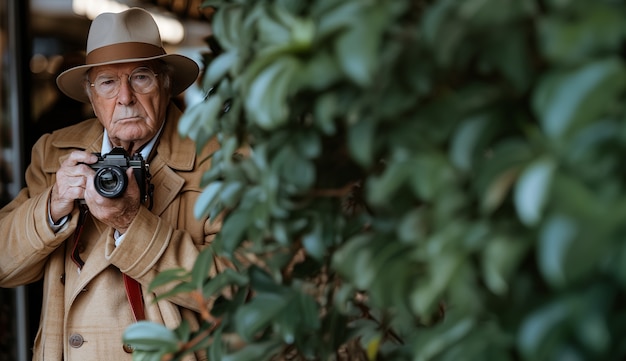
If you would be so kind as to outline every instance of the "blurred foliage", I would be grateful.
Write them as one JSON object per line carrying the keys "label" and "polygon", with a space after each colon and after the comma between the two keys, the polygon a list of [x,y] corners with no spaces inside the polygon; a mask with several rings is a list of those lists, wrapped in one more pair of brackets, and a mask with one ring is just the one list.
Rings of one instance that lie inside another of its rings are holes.
{"label": "blurred foliage", "polygon": [[[185,112],[179,131],[203,144],[216,135],[222,146],[203,182],[206,189],[196,207],[197,216],[225,214],[223,229],[213,245],[200,256],[193,271],[164,273],[158,281],[186,280],[177,291],[218,298],[200,331],[190,331],[185,323],[176,331],[143,322],[129,328],[125,339],[136,346],[135,360],[176,359],[194,347],[206,349],[211,360],[231,361],[288,359],[333,360],[622,360],[626,358],[626,292],[626,156],[626,2],[617,0],[225,0],[204,2],[215,9],[203,83],[208,97]],[[232,261],[238,267],[211,279],[206,276],[213,253]],[[241,147],[250,147],[249,157],[231,157]]]}

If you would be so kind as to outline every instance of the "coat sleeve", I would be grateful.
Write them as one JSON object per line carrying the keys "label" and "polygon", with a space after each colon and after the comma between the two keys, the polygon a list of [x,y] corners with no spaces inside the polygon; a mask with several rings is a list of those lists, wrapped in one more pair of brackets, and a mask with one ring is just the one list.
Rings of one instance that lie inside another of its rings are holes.
{"label": "coat sleeve", "polygon": [[45,136],[35,145],[32,154],[32,161],[26,172],[26,187],[8,204],[0,210],[0,249],[0,287],[13,287],[33,282],[41,278],[45,264],[49,255],[62,244],[64,240],[71,236],[76,224],[76,216],[72,216],[69,222],[57,233],[53,232],[48,223],[48,206],[49,196],[55,177],[44,170],[44,150],[49,137]]}
{"label": "coat sleeve", "polygon": [[[192,269],[196,259],[203,246],[193,241],[188,231],[176,229],[159,217],[142,207],[139,213],[127,231],[123,242],[116,247],[112,236],[107,240],[106,255],[110,262],[119,268],[122,272],[139,281],[146,289],[155,277],[162,271],[178,268]],[[198,311],[200,307],[189,299],[188,295],[180,295],[170,298],[171,301],[183,307]],[[156,292],[157,294],[172,289],[173,284],[159,288]]]}

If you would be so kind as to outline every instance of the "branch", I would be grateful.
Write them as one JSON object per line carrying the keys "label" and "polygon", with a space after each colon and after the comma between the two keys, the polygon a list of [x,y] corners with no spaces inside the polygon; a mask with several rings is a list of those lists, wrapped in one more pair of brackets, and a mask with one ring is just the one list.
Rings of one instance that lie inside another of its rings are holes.
{"label": "branch", "polygon": [[311,190],[311,195],[315,197],[333,197],[340,198],[344,197],[349,194],[356,185],[358,185],[358,182],[351,182],[340,188],[322,189],[315,189]]}
{"label": "branch", "polygon": [[164,355],[161,359],[161,361],[170,361],[174,359],[178,355],[182,355],[187,351],[196,347],[207,339],[215,330],[215,329],[221,325],[221,319],[214,319],[215,323],[209,328],[195,335],[192,339],[187,342],[182,344],[178,352]]}

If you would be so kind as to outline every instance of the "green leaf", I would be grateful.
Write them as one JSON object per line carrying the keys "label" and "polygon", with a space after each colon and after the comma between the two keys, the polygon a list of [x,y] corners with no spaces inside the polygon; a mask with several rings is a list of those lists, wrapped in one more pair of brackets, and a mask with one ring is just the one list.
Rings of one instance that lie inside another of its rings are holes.
{"label": "green leaf", "polygon": [[418,208],[405,213],[400,222],[397,232],[398,238],[401,242],[408,243],[414,243],[415,241],[423,239],[427,235],[429,222],[428,213],[424,208]]}
{"label": "green leaf", "polygon": [[481,210],[487,213],[492,212],[502,205],[508,198],[509,193],[513,188],[522,170],[532,158],[531,147],[523,141],[516,139],[507,139],[490,148],[490,156],[484,158],[481,162],[477,163],[476,175],[476,180],[474,183],[475,191],[481,199]]}
{"label": "green leaf", "polygon": [[225,183],[223,188],[221,189],[219,197],[221,202],[225,207],[230,208],[235,207],[240,200],[242,195],[245,190],[245,186],[242,182],[234,181],[230,181],[232,182]]}
{"label": "green leaf", "polygon": [[208,297],[217,296],[222,289],[228,286],[234,285],[237,286],[242,287],[248,284],[249,280],[247,276],[237,272],[231,269],[226,269],[213,277],[204,285],[203,289],[203,293],[204,297]]}
{"label": "green leaf", "polygon": [[342,74],[336,60],[327,51],[314,53],[313,57],[303,64],[302,70],[296,75],[295,82],[299,88],[321,91],[328,88],[341,79]]}
{"label": "green leaf", "polygon": [[235,328],[238,334],[242,336],[247,341],[252,341],[260,332],[271,324],[272,320],[276,319],[285,308],[287,301],[281,294],[269,293],[259,293],[251,301],[238,309],[235,314]]}
{"label": "green leaf", "polygon": [[[423,154],[417,156],[406,164],[402,165],[398,163],[398,167],[404,167],[410,174],[410,185],[417,196],[421,199],[433,201],[444,192],[452,187],[457,180],[455,171],[454,170],[443,155],[435,153],[430,153],[423,152]],[[402,171],[399,171],[398,181],[403,176]],[[447,195],[452,197],[452,194]]]}
{"label": "green leaf", "polygon": [[[578,327],[578,332],[580,333],[582,342],[588,346],[592,350],[599,354],[608,350],[612,337],[611,332],[603,315],[599,311],[594,312],[592,311],[581,317]],[[592,310],[597,310],[599,305],[601,307],[604,305],[591,304]]]}
{"label": "green leaf", "polygon": [[415,349],[417,357],[416,360],[429,360],[436,359],[452,347],[470,334],[476,327],[476,322],[470,318],[466,318],[464,319],[455,319],[454,322],[446,323],[439,327],[440,331],[437,333],[437,337],[429,338],[429,342],[425,344],[419,344],[421,347]]}
{"label": "green leaf", "polygon": [[197,290],[201,290],[205,281],[209,276],[210,269],[213,267],[213,261],[214,253],[210,246],[201,251],[195,261],[194,266],[192,270],[192,276],[191,283],[194,284]]}
{"label": "green leaf", "polygon": [[320,96],[315,104],[314,111],[315,124],[327,135],[333,135],[336,131],[335,117],[339,111],[337,98],[334,94],[329,92]]}
{"label": "green leaf", "polygon": [[164,326],[156,323],[145,321],[140,321],[129,326],[125,331],[123,335],[123,339],[124,343],[127,343],[139,350],[148,351],[157,351],[155,350],[172,351],[177,350],[179,341],[175,333]]}
{"label": "green leaf", "polygon": [[336,46],[335,50],[337,54],[339,64],[344,73],[353,81],[360,86],[367,86],[374,80],[374,73],[378,64],[378,60],[377,53],[379,50],[381,34],[380,33],[380,28],[383,24],[383,18],[384,12],[375,13],[373,11],[359,13],[361,20],[352,22],[348,28],[341,34],[336,42]]}
{"label": "green leaf", "polygon": [[248,227],[252,221],[250,213],[242,210],[238,210],[228,215],[225,219],[220,233],[223,241],[224,247],[228,253],[232,253],[243,240]]}
{"label": "green leaf", "polygon": [[444,292],[449,286],[452,280],[461,268],[463,261],[463,255],[459,253],[443,253],[436,255],[436,262],[430,263],[430,277],[422,282],[420,287],[413,289],[410,299],[414,312],[423,317],[428,318],[442,297]]}
{"label": "green leaf", "polygon": [[316,132],[310,131],[295,134],[293,145],[297,150],[298,154],[307,159],[313,159],[319,156],[322,150],[322,145],[320,135]]}
{"label": "green leaf", "polygon": [[268,360],[278,348],[281,344],[277,341],[266,341],[248,345],[244,347],[236,352],[222,356],[221,361],[257,361]]}
{"label": "green leaf", "polygon": [[364,117],[350,127],[348,129],[348,145],[350,152],[356,161],[363,166],[366,167],[371,165],[374,159],[374,146],[375,142],[377,125],[374,119],[370,117]]}
{"label": "green leaf", "polygon": [[302,237],[302,243],[305,249],[310,256],[318,260],[322,260],[326,252],[325,242],[323,238],[323,226],[320,222],[316,222],[313,227],[312,231],[305,233]]}
{"label": "green leaf", "polygon": [[162,360],[164,355],[168,353],[164,352],[156,352],[150,351],[137,350],[133,351],[133,361],[160,361]]}
{"label": "green leaf", "polygon": [[301,324],[297,331],[305,333],[308,331],[318,330],[320,326],[320,310],[315,300],[309,295],[302,292],[298,292],[295,302],[299,303],[298,304],[298,313],[301,320]]}
{"label": "green leaf", "polygon": [[253,266],[248,269],[250,280],[250,284],[253,289],[257,292],[268,293],[277,293],[281,292],[282,288],[272,277],[269,273],[262,269],[256,266]]}
{"label": "green leaf", "polygon": [[408,302],[406,296],[408,289],[407,284],[412,283],[415,273],[410,270],[418,264],[410,262],[413,260],[407,255],[411,253],[412,247],[408,247],[404,244],[392,239],[387,239],[382,248],[376,250],[376,255],[367,266],[372,269],[375,276],[368,288],[368,295],[372,298],[372,303],[382,308],[392,307],[398,315],[409,315],[413,314],[408,310]]}
{"label": "green leaf", "polygon": [[527,45],[527,34],[525,28],[516,26],[508,28],[502,28],[500,34],[494,34],[494,38],[482,55],[485,62],[492,66],[504,75],[509,83],[513,85],[518,92],[521,93],[527,90],[534,80],[532,64],[527,61],[529,57],[528,53],[530,49]]}
{"label": "green leaf", "polygon": [[543,79],[533,97],[533,106],[539,117],[546,134],[554,139],[562,138],[571,132],[574,126],[594,120],[605,113],[608,108],[619,101],[619,97],[626,87],[626,70],[622,60],[615,58],[607,58],[590,63],[571,72],[551,75]]}
{"label": "green leaf", "polygon": [[204,85],[205,89],[209,89],[217,84],[228,72],[232,67],[234,63],[238,61],[238,53],[234,50],[225,52],[217,56],[210,64],[208,68],[204,77]]}
{"label": "green leaf", "polygon": [[382,174],[378,177],[370,177],[368,184],[366,185],[367,195],[367,199],[374,205],[382,205],[391,203],[395,196],[406,182],[409,178],[413,169],[410,165],[410,161],[399,159],[397,160],[391,160]]}
{"label": "green leaf", "polygon": [[193,140],[197,134],[199,126],[203,121],[206,110],[208,106],[206,102],[201,102],[192,106],[184,112],[180,119],[178,126],[178,131],[181,137],[189,137]]}
{"label": "green leaf", "polygon": [[292,149],[289,147],[284,150],[284,156],[279,170],[286,184],[284,185],[289,193],[299,193],[308,189],[313,185],[316,175],[315,167],[312,161],[303,157]]}
{"label": "green leaf", "polygon": [[209,360],[223,360],[224,350],[222,339],[223,324],[213,333],[213,341],[210,345],[208,349]]}
{"label": "green leaf", "polygon": [[486,126],[488,125],[488,118],[485,116],[476,116],[463,122],[457,131],[453,138],[450,153],[450,157],[453,164],[460,169],[466,172],[470,171],[473,165],[475,154],[481,149],[476,149],[482,134],[484,134]]}
{"label": "green leaf", "polygon": [[151,281],[148,291],[152,292],[157,288],[175,281],[180,281],[189,278],[189,272],[183,268],[176,268],[174,269],[170,269],[159,272],[156,277]]}
{"label": "green leaf", "polygon": [[438,65],[443,66],[449,66],[455,58],[456,52],[463,48],[460,44],[462,44],[465,35],[469,32],[471,28],[451,15],[452,10],[455,6],[459,6],[458,3],[451,1],[439,1],[425,11],[424,20],[420,25],[423,30],[424,37],[432,51]]}
{"label": "green leaf", "polygon": [[278,20],[274,15],[280,12],[284,12],[280,7],[272,6],[270,10],[269,7],[261,7],[264,16],[258,17],[257,27],[259,39],[260,42],[268,44],[289,44],[291,37],[291,30],[289,26],[291,24],[286,24]]}
{"label": "green leaf", "polygon": [[374,234],[360,234],[351,238],[343,244],[341,248],[336,251],[333,255],[332,262],[334,268],[355,284],[355,286],[361,289],[365,288],[371,283],[375,276],[375,271],[368,266],[375,255],[376,250],[372,245],[374,238]]}
{"label": "green leaf", "polygon": [[332,1],[325,5],[320,1],[312,2],[314,16],[320,19],[318,25],[318,36],[323,39],[347,28],[351,26],[360,13],[364,3],[357,1],[350,1],[340,2]]}
{"label": "green leaf", "polygon": [[312,44],[315,33],[315,24],[311,19],[295,16],[290,11],[283,11],[281,7],[275,7],[275,13],[284,24],[288,26],[290,34],[289,42],[292,47],[292,52],[303,52],[309,50]]}
{"label": "green leaf", "polygon": [[184,341],[188,341],[191,335],[192,330],[188,320],[184,319],[183,319],[178,327],[174,330],[178,339]]}
{"label": "green leaf", "polygon": [[441,1],[434,4],[434,6],[428,8],[424,15],[424,20],[421,22],[422,30],[425,40],[431,43],[436,43],[439,33],[445,29],[446,22],[446,18],[451,12],[451,8],[452,10],[455,2],[449,1]]}
{"label": "green leaf", "polygon": [[512,239],[504,237],[496,237],[489,241],[483,251],[482,269],[486,285],[493,293],[504,296],[510,289],[511,277],[520,265],[521,262],[528,251],[529,245],[519,239]]}
{"label": "green leaf", "polygon": [[183,294],[187,294],[197,289],[195,287],[192,283],[183,282],[178,284],[170,290],[169,291],[157,294],[157,297],[155,298],[155,302],[158,301],[169,298],[173,296]]}
{"label": "green leaf", "polygon": [[563,286],[567,281],[567,277],[566,270],[568,253],[578,233],[578,227],[574,221],[564,216],[555,216],[548,219],[540,235],[538,247],[538,261],[540,270],[547,281],[551,284],[557,286]]}
{"label": "green leaf", "polygon": [[249,117],[257,123],[263,129],[270,130],[282,125],[287,122],[289,113],[287,102],[293,78],[300,68],[300,63],[293,57],[284,56],[277,59],[258,74],[251,84],[247,95],[245,99],[245,106]]}
{"label": "green leaf", "polygon": [[215,205],[219,198],[218,198],[223,187],[223,182],[219,181],[214,181],[207,186],[196,201],[194,208],[194,216],[198,219],[205,216],[210,213],[211,207],[215,206]]}
{"label": "green leaf", "polygon": [[553,175],[556,167],[554,161],[548,158],[541,158],[530,164],[523,172],[515,188],[515,204],[518,215],[521,221],[528,226],[535,226],[541,219],[542,211],[548,199]]}
{"label": "green leaf", "polygon": [[570,311],[568,303],[563,300],[556,300],[531,313],[524,319],[518,335],[517,342],[519,348],[523,355],[530,359],[542,355],[545,351],[545,345],[549,342],[553,340],[555,335],[567,320]]}
{"label": "green leaf", "polygon": [[580,13],[573,16],[555,16],[545,17],[537,23],[538,37],[540,48],[547,58],[553,61],[567,64],[578,63],[592,58],[597,54],[613,50],[619,49],[625,31],[623,23],[623,10],[617,8],[617,3],[603,2],[593,2],[581,9],[572,11]]}
{"label": "green leaf", "polygon": [[213,33],[218,40],[221,46],[228,51],[228,50],[236,50],[241,43],[240,39],[240,29],[242,29],[243,16],[244,14],[242,6],[235,4],[221,4],[219,11],[216,12],[212,20],[211,28]]}

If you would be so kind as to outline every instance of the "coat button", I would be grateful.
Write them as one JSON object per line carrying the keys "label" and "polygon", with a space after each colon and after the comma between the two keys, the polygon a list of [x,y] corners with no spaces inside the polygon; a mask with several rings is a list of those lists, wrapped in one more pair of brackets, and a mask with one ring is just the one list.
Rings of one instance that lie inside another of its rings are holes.
{"label": "coat button", "polygon": [[84,341],[83,337],[79,334],[72,334],[69,339],[69,343],[71,347],[75,348],[79,348],[83,345]]}
{"label": "coat button", "polygon": [[65,285],[65,276],[66,276],[64,272],[60,277],[60,282],[63,284],[61,285]]}
{"label": "coat button", "polygon": [[134,349],[134,347],[129,344],[123,344],[123,350],[127,353],[133,353]]}

